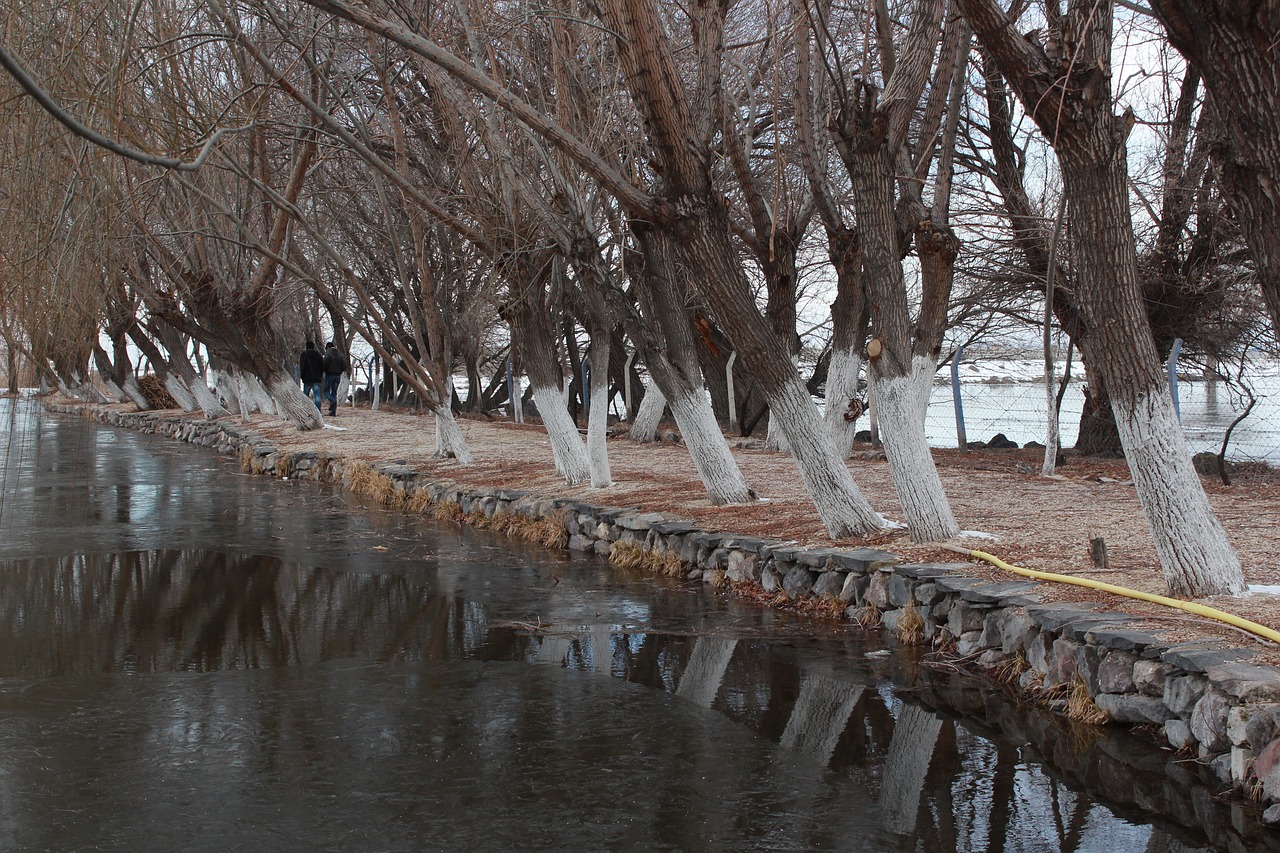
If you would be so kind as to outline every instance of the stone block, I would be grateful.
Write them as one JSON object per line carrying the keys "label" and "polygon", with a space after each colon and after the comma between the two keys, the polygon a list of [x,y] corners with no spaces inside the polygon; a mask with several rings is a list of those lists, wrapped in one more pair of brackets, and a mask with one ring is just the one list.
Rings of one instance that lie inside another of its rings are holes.
{"label": "stone block", "polygon": [[570,536],[567,546],[569,550],[585,552],[593,550],[593,541],[580,534],[575,534]]}
{"label": "stone block", "polygon": [[1166,739],[1172,748],[1179,750],[1189,749],[1196,744],[1188,722],[1179,718],[1165,720],[1163,729]]}
{"label": "stone block", "polygon": [[1165,724],[1171,716],[1168,709],[1160,699],[1154,697],[1131,694],[1111,694],[1103,693],[1095,696],[1095,702],[1101,710],[1107,713],[1113,722],[1129,724]]}
{"label": "stone block", "polygon": [[871,571],[871,566],[878,563],[895,563],[899,560],[898,556],[890,552],[873,548],[855,548],[857,549],[840,550],[833,553],[830,557],[836,566],[852,571],[865,573]]}
{"label": "stone block", "polygon": [[1021,651],[1025,651],[1034,638],[1040,633],[1037,627],[1023,609],[1017,608],[1011,608],[1000,611],[1001,625],[1000,629],[1002,649],[1007,653],[1011,654]]}
{"label": "stone block", "polygon": [[984,625],[984,620],[988,610],[963,601],[958,601],[953,605],[949,614],[947,626],[953,635],[958,636],[971,631],[981,631]]}
{"label": "stone block", "polygon": [[1112,650],[1106,653],[1099,664],[1097,675],[1099,693],[1125,694],[1137,691],[1133,675],[1136,656],[1128,651]]}
{"label": "stone block", "polygon": [[1208,684],[1207,680],[1203,676],[1193,675],[1170,675],[1164,681],[1163,700],[1173,713],[1181,717],[1188,717],[1203,696]]}
{"label": "stone block", "polygon": [[728,556],[726,573],[730,580],[741,582],[757,580],[758,559],[757,554],[735,550],[730,552]]}
{"label": "stone block", "polygon": [[1082,645],[1076,641],[1065,637],[1061,637],[1053,642],[1048,660],[1048,668],[1045,674],[1045,681],[1047,685],[1066,684],[1073,682],[1078,673],[1077,666],[1078,653]]}
{"label": "stone block", "polygon": [[771,566],[763,569],[760,582],[765,593],[770,594],[776,594],[782,587],[780,578],[777,572]]}
{"label": "stone block", "polygon": [[816,579],[816,574],[809,569],[801,565],[797,565],[784,576],[782,583],[783,589],[793,598],[798,598],[808,593],[812,588]]}
{"label": "stone block", "polygon": [[593,545],[593,549],[596,554],[601,556],[608,557],[611,553],[613,548],[613,544],[606,540],[596,540]]}
{"label": "stone block", "polygon": [[1134,666],[1134,676],[1135,688],[1142,694],[1163,697],[1165,693],[1167,677],[1176,669],[1172,666],[1156,660],[1144,659],[1136,660]]}
{"label": "stone block", "polygon": [[864,603],[883,611],[887,608],[888,602],[887,586],[888,580],[884,573],[876,573],[871,576],[866,590],[863,596]]}
{"label": "stone block", "polygon": [[1254,772],[1256,777],[1262,784],[1264,793],[1269,800],[1280,800],[1280,737],[1263,747],[1258,754],[1254,764]]}
{"label": "stone block", "polygon": [[927,581],[925,582],[917,583],[915,587],[915,593],[916,601],[927,606],[933,606],[943,599],[945,596],[937,587],[935,583]]}
{"label": "stone block", "polygon": [[1231,661],[1221,664],[1208,667],[1207,674],[1214,687],[1242,702],[1269,702],[1280,700],[1280,671],[1274,667],[1253,665],[1236,661]]}
{"label": "stone block", "polygon": [[1208,689],[1196,704],[1192,711],[1190,722],[1192,732],[1201,746],[1202,753],[1218,754],[1227,750],[1230,745],[1226,732],[1228,711],[1231,705],[1229,697],[1214,689]]}
{"label": "stone block", "polygon": [[958,636],[956,646],[956,653],[961,656],[969,656],[979,651],[984,647],[981,645],[983,632],[979,630],[974,630],[962,633]]}
{"label": "stone block", "polygon": [[1256,755],[1249,747],[1232,746],[1229,753],[1231,758],[1231,782],[1236,785],[1242,785],[1246,780],[1253,765]]}
{"label": "stone block", "polygon": [[846,604],[853,603],[862,604],[866,591],[870,584],[871,578],[850,571],[845,577],[842,588],[838,595],[839,600]]}
{"label": "stone block", "polygon": [[1085,642],[1079,649],[1076,656],[1076,668],[1077,674],[1084,682],[1090,694],[1095,695],[1101,692],[1098,674],[1106,649]]}
{"label": "stone block", "polygon": [[895,572],[888,576],[887,593],[889,605],[893,607],[905,607],[907,603],[914,601],[913,581]]}
{"label": "stone block", "polygon": [[844,586],[847,573],[835,570],[830,570],[822,573],[813,584],[812,592],[815,596],[835,598],[839,595]]}

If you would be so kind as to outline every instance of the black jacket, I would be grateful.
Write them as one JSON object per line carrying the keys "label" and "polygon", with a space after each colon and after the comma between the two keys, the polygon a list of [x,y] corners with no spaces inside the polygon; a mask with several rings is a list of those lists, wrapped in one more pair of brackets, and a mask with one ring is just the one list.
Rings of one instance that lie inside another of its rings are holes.
{"label": "black jacket", "polygon": [[337,375],[343,373],[346,368],[346,363],[344,358],[340,352],[335,348],[327,348],[323,358],[323,369],[325,374],[330,375]]}
{"label": "black jacket", "polygon": [[299,379],[304,384],[322,383],[324,374],[324,361],[319,351],[313,348],[303,349],[299,362]]}

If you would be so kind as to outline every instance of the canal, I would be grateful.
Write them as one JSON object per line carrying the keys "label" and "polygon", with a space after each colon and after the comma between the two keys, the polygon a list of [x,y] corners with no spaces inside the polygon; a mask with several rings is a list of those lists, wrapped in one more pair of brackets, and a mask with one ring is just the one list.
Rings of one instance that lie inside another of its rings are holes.
{"label": "canal", "polygon": [[33,401],[2,400],[0,415],[0,849],[8,851],[333,851],[610,850],[1089,851],[1278,850],[1280,842],[1244,804],[1226,802],[1194,762],[1129,733],[1076,727],[1016,702],[911,650],[879,648],[879,637],[749,606],[694,586],[631,577],[594,558],[553,554],[454,526],[373,508],[331,486],[247,476],[209,451],[42,412]]}

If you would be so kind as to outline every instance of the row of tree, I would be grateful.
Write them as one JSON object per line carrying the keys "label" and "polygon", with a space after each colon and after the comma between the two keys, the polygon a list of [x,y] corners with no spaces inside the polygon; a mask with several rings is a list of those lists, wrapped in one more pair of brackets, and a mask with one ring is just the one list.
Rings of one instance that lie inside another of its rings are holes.
{"label": "row of tree", "polygon": [[[1006,320],[1057,324],[1084,358],[1094,411],[1127,455],[1169,588],[1184,595],[1243,591],[1243,574],[1196,476],[1159,364],[1178,337],[1211,362],[1231,358],[1280,314],[1279,61],[1268,47],[1280,33],[1280,12],[1265,4],[1155,1],[1152,6],[1075,0],[1001,6],[993,0],[783,0],[420,2],[325,0],[35,0],[6,18],[2,59],[15,97],[4,101],[0,265],[5,343],[73,393],[92,394],[91,368],[112,395],[149,406],[130,353],[141,353],[180,405],[215,415],[230,409],[275,411],[307,430],[322,424],[291,374],[299,341],[309,333],[366,341],[398,383],[435,414],[437,453],[471,461],[453,409],[503,401],[503,383],[482,386],[484,360],[509,342],[567,482],[611,483],[604,437],[609,400],[634,356],[649,378],[634,434],[643,440],[669,409],[714,503],[751,501],[755,494],[733,461],[719,423],[732,411],[745,424],[767,415],[771,444],[790,452],[831,537],[870,535],[887,523],[861,493],[847,465],[863,383],[871,385],[888,462],[912,538],[927,542],[959,533],[926,442],[923,413],[949,328],[966,335]],[[833,297],[816,371],[800,374],[799,308],[820,285]],[[567,395],[581,392],[579,359],[591,375],[585,443]],[[465,405],[452,385],[458,370],[470,381]],[[1106,441],[1090,427],[1082,442]]]}

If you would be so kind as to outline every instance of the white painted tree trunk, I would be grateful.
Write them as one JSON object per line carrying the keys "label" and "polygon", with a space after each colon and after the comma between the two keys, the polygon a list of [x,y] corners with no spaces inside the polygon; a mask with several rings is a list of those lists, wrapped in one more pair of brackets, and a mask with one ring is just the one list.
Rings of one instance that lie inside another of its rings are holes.
{"label": "white painted tree trunk", "polygon": [[768,400],[771,419],[778,419],[787,436],[799,471],[829,536],[836,539],[863,535],[883,528],[884,520],[871,506],[857,486],[843,460],[836,455],[813,401],[797,375]]}
{"label": "white painted tree trunk", "polygon": [[[349,373],[342,373],[337,392],[337,405],[342,405],[348,398],[350,392],[351,378]],[[354,399],[351,404],[354,408]]]}
{"label": "white painted tree trunk", "polygon": [[99,376],[104,387],[104,395],[109,403],[119,403],[124,401],[125,397],[123,390],[111,379],[105,376]]}
{"label": "white painted tree trunk", "polygon": [[924,782],[942,724],[941,719],[916,705],[905,705],[895,724],[885,765],[885,773],[880,786],[880,804],[883,823],[886,829],[899,834],[908,834],[915,830]]}
{"label": "white painted tree trunk", "polygon": [[766,449],[774,452],[787,453],[791,451],[784,431],[774,418],[770,417],[767,430],[765,446]]}
{"label": "white painted tree trunk", "polygon": [[824,422],[836,452],[844,460],[851,456],[856,433],[856,418],[849,418],[850,404],[857,397],[859,376],[861,371],[862,361],[858,351],[850,349],[834,349],[831,356],[826,384],[826,402],[824,414]]}
{"label": "white painted tree trunk", "polygon": [[929,449],[924,425],[927,396],[935,369],[931,358],[914,357],[910,376],[877,377],[876,386],[879,422],[890,472],[913,542],[927,542],[954,537],[960,533]]}
{"label": "white painted tree trunk", "polygon": [[169,372],[164,375],[163,383],[165,388],[173,398],[179,408],[186,412],[191,412],[198,408],[198,404],[194,396],[176,374]]}
{"label": "white painted tree trunk", "polygon": [[230,414],[222,405],[217,396],[205,382],[203,378],[197,375],[192,377],[190,384],[190,389],[198,405],[206,418],[211,419]]}
{"label": "white painted tree trunk", "polygon": [[278,414],[274,401],[261,382],[255,375],[240,372],[239,377],[242,400],[246,401],[248,412],[257,411],[270,416]]}
{"label": "white painted tree trunk", "polygon": [[[673,397],[669,405],[680,429],[684,442],[712,503],[718,505],[750,503],[756,496],[744,478],[721,432],[709,399],[700,390]],[[658,393],[655,387],[648,393]]]}
{"label": "white painted tree trunk", "polygon": [[122,390],[128,399],[141,411],[146,411],[153,408],[152,404],[146,398],[138,384],[136,377],[131,374],[125,380]]}
{"label": "white painted tree trunk", "polygon": [[607,335],[600,335],[593,339],[589,355],[590,371],[590,405],[588,415],[587,446],[591,483],[594,488],[605,488],[612,484],[607,444],[608,410],[609,390],[608,369],[610,354],[610,348]]}
{"label": "white painted tree trunk", "polygon": [[575,423],[569,416],[565,403],[565,396],[559,388],[533,386],[533,396],[549,437],[557,472],[571,485],[590,480],[590,464],[586,450]]}
{"label": "white painted tree trunk", "polygon": [[435,455],[440,458],[453,458],[463,465],[473,464],[474,458],[448,403],[447,401],[434,408],[433,413],[435,417],[435,438],[436,444]]}
{"label": "white painted tree trunk", "polygon": [[312,399],[304,394],[292,376],[281,372],[269,378],[269,389],[281,416],[295,424],[299,430],[319,429],[323,427],[323,420]]}
{"label": "white painted tree trunk", "polygon": [[651,379],[646,386],[645,392],[629,432],[629,439],[641,443],[648,443],[653,441],[667,405],[666,399],[656,382]]}
{"label": "white painted tree trunk", "polygon": [[1172,595],[1200,596],[1244,593],[1246,585],[1240,563],[1211,507],[1192,463],[1192,455],[1168,394],[1158,391],[1148,394],[1133,411],[1124,411],[1124,405],[1113,396],[1112,403],[1120,436],[1140,503],[1149,525],[1168,588]]}

